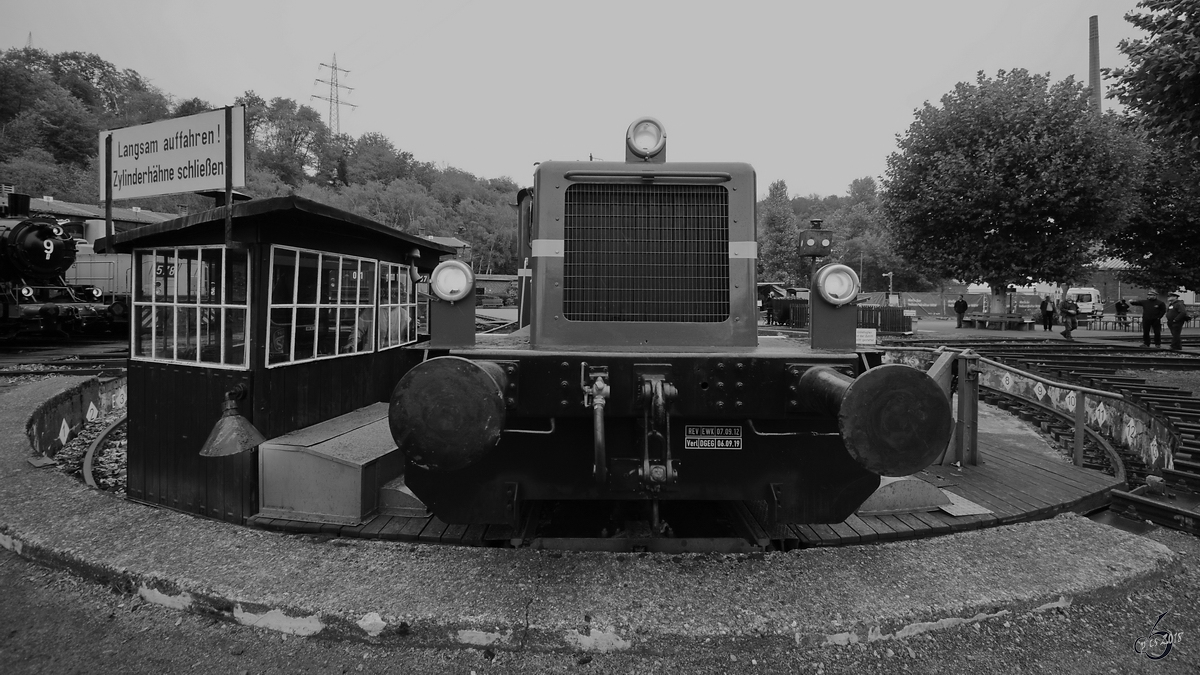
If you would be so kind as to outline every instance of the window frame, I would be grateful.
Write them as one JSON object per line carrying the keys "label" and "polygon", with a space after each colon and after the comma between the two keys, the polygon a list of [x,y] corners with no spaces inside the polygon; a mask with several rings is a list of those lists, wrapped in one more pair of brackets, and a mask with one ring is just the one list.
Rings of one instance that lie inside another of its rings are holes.
{"label": "window frame", "polygon": [[[377,353],[378,289],[380,263],[378,259],[273,243],[268,250],[267,326],[268,332],[263,346],[264,366],[269,369],[319,361]],[[371,323],[368,333],[370,341],[365,348],[342,352],[340,336],[340,319],[334,323],[334,354],[320,354],[317,331],[322,310],[337,312],[339,317],[342,310],[353,310],[355,323],[351,332],[357,336],[364,308],[369,310]],[[275,297],[277,252],[291,252],[294,256],[290,302],[277,303]],[[290,331],[287,338],[288,359],[272,361],[272,348],[274,340],[273,316],[276,310],[291,310]],[[299,312],[312,310],[314,319],[313,355],[297,357],[296,350],[297,320]],[[303,254],[316,255],[317,281],[314,302],[300,302],[301,258]],[[328,260],[337,260],[337,285],[333,296],[337,303],[323,302],[321,295],[321,275]],[[356,261],[358,276],[352,303],[342,303],[346,288],[342,286],[345,261]],[[362,302],[364,283],[372,290],[368,302]],[[363,263],[371,264],[370,281],[364,279]]]}
{"label": "window frame", "polygon": [[[130,300],[131,306],[130,359],[134,361],[194,366],[216,369],[245,371],[250,369],[250,337],[252,333],[252,321],[250,301],[252,294],[253,264],[248,250],[233,251],[222,245],[195,245],[191,246],[161,246],[134,249],[131,254],[131,270],[133,277]],[[194,301],[180,302],[180,280],[187,277],[180,277],[181,260],[195,261],[198,276],[204,268],[204,251],[221,251],[219,297],[215,303],[210,297],[206,302],[201,284],[197,284]],[[146,299],[140,299],[145,283],[143,257],[150,257],[152,267],[157,268],[160,253],[170,252],[169,270],[163,277],[176,280],[169,285],[171,291],[166,300],[159,300],[159,294],[152,290]],[[203,350],[200,344],[201,311],[206,309],[220,311],[218,361],[202,361]],[[180,359],[180,331],[179,312],[181,308],[195,310],[196,330],[194,336],[195,356],[188,359]],[[230,344],[227,336],[231,311],[241,311],[243,319],[242,359],[240,363],[225,363]],[[230,302],[230,253],[243,255],[245,266],[245,293],[242,303]],[[160,310],[171,311],[171,357],[159,355],[157,338]],[[142,308],[149,308],[149,354],[139,354],[139,341],[141,337],[141,312]],[[195,258],[180,258],[180,252],[195,252]]]}
{"label": "window frame", "polygon": [[[379,260],[377,266],[380,287],[377,292],[376,347],[379,352],[415,344],[421,340],[418,330],[418,305],[417,282],[412,279],[410,272],[413,266],[401,263]],[[384,326],[383,317],[385,308],[390,313],[398,310],[407,313],[408,319],[405,337],[394,344],[384,344]],[[395,303],[390,302],[390,295],[385,293],[383,285],[391,274],[395,274],[397,280],[403,279],[407,290],[405,296]]]}

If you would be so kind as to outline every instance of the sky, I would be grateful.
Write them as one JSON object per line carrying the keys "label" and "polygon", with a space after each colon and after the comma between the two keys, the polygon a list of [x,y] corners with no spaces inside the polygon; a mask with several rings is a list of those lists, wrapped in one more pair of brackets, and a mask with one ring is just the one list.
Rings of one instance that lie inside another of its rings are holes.
{"label": "sky", "polygon": [[5,0],[0,7],[0,49],[31,45],[50,52],[91,51],[120,68],[131,68],[178,101],[197,97],[222,107],[249,89],[266,99],[283,96],[311,106],[328,121],[330,73],[336,57],[338,88],[339,105],[340,130],[352,136],[378,131],[420,161],[453,166],[483,178],[510,177],[519,185],[531,185],[535,163],[545,160],[623,160],[625,128],[639,116],[654,116],[666,126],[668,160],[747,162],[755,166],[760,197],[774,181],[785,180],[790,195],[845,195],[853,179],[885,176],[887,158],[923,103],[936,103],[958,83],[1016,68],[1089,83],[1089,16],[1098,15],[1101,67],[1126,66],[1118,42],[1145,36],[1123,19],[1137,0],[825,0],[821,2],[605,0],[601,2],[449,0],[422,2],[211,0]]}

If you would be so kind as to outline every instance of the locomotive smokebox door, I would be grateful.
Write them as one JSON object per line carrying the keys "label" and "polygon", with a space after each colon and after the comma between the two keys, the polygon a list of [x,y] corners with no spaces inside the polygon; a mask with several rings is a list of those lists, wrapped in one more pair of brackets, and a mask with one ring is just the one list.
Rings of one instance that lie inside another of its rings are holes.
{"label": "locomotive smokebox door", "polygon": [[858,321],[858,312],[854,302],[857,297],[860,286],[858,275],[852,268],[841,264],[829,264],[817,271],[811,282],[810,301],[811,314],[810,341],[813,348],[844,350],[853,350],[856,345],[855,335]]}

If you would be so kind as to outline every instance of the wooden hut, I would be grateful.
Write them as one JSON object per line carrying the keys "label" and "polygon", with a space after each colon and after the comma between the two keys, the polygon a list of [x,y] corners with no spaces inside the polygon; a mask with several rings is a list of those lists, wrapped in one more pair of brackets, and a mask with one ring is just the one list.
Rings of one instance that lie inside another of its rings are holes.
{"label": "wooden hut", "polygon": [[111,243],[116,252],[132,254],[133,283],[131,349],[128,373],[128,498],[241,524],[259,511],[258,450],[214,458],[199,455],[231,392],[244,391],[237,410],[268,439],[386,400],[399,378],[421,358],[421,351],[401,348],[421,341],[428,315],[416,282],[454,249],[300,197],[290,196],[233,204],[231,242],[225,239],[226,206],[115,234]]}

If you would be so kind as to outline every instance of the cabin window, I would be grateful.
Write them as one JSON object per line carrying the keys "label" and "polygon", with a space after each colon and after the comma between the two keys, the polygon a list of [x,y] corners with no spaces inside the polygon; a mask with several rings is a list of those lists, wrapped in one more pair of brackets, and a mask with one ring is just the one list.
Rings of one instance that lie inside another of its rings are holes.
{"label": "cabin window", "polygon": [[248,367],[247,337],[249,259],[246,251],[230,251],[218,246],[141,250],[134,251],[133,327],[131,353],[133,359],[190,363],[213,367],[243,369]]}
{"label": "cabin window", "polygon": [[411,344],[417,341],[417,306],[416,285],[410,277],[410,267],[393,263],[380,262],[379,291],[378,346],[383,349]]}
{"label": "cabin window", "polygon": [[351,355],[374,351],[376,334],[375,325],[377,274],[377,263],[373,260],[275,245],[271,250],[269,328],[266,347],[268,366]]}

